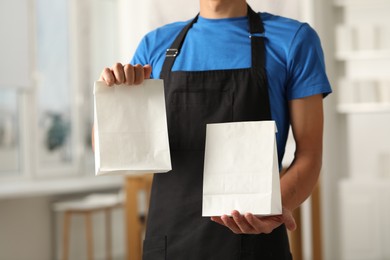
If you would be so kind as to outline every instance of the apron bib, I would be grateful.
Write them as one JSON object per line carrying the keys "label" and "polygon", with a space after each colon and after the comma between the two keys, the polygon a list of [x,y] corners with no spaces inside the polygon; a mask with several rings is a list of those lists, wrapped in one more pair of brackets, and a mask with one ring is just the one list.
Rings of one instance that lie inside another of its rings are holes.
{"label": "apron bib", "polygon": [[253,259],[278,260],[291,259],[286,230],[283,225],[275,230],[270,234],[250,235],[238,235],[233,233],[227,228],[211,221],[209,217],[202,217],[202,196],[204,155],[206,128],[206,124],[214,123],[248,121],[271,120],[271,116],[265,67],[265,54],[264,39],[260,34],[264,33],[263,25],[259,15],[248,6],[248,16],[251,38],[252,60],[252,67],[247,69],[200,71],[182,71],[172,72],[171,69],[185,39],[186,34],[197,20],[197,17],[183,29],[167,52],[160,77],[164,80],[172,166],[172,172],[165,174],[155,174],[152,187],[146,234],[143,251],[143,260],[224,260]]}

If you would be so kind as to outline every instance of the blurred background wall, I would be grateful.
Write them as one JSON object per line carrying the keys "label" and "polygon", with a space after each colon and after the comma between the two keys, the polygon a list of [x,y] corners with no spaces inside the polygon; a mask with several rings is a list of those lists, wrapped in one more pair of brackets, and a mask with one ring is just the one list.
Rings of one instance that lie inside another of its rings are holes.
{"label": "blurred background wall", "polygon": [[[93,156],[90,147],[90,131],[92,124],[92,86],[103,68],[118,61],[124,63],[129,61],[143,35],[158,26],[178,20],[188,20],[198,12],[198,1],[105,0],[1,0],[0,5],[0,250],[0,260],[35,260],[56,259],[61,253],[60,242],[62,215],[54,212],[52,207],[55,202],[67,199],[79,198],[94,192],[119,192],[124,182],[121,177],[94,177]],[[329,260],[348,259],[377,260],[390,259],[390,226],[388,222],[390,211],[387,201],[390,197],[390,64],[390,23],[388,17],[390,2],[386,0],[258,0],[247,1],[255,10],[271,12],[310,23],[320,35],[325,53],[328,75],[335,92],[325,100],[325,139],[323,172],[321,178],[321,207],[323,259]],[[123,212],[119,208],[113,215],[115,245],[112,251],[117,260],[124,256],[124,233]],[[76,219],[72,231],[72,259],[85,259],[83,219]],[[304,256],[306,260],[313,258],[310,248],[310,200],[303,206]],[[94,225],[98,231],[94,236],[97,259],[104,258],[102,222],[104,216],[96,215]],[[291,150],[285,160],[292,157]]]}

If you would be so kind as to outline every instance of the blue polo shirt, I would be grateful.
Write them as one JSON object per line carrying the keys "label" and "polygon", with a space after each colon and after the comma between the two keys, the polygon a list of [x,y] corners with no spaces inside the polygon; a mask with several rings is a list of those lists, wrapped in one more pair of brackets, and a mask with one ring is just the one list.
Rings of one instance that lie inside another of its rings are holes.
{"label": "blue polo shirt", "polygon": [[[272,118],[276,121],[278,130],[277,139],[279,162],[283,157],[290,124],[288,109],[288,101],[318,94],[328,95],[332,91],[326,75],[324,57],[319,37],[315,31],[307,24],[290,19],[266,13],[259,13],[263,21],[265,30],[266,66],[266,71],[268,79]],[[219,19],[207,19],[200,16],[187,35],[181,50],[173,66],[172,71],[198,71],[251,68],[251,42],[249,36],[249,27],[247,17]],[[189,21],[168,24],[149,33],[142,39],[130,64],[150,64],[152,68],[152,78],[158,78],[165,58],[165,53],[179,33]]]}

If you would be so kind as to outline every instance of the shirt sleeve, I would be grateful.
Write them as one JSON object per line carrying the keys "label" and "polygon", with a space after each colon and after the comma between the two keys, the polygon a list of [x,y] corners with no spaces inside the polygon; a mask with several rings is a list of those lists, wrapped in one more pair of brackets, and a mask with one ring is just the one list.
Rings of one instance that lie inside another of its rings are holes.
{"label": "shirt sleeve", "polygon": [[131,65],[139,64],[143,65],[148,64],[147,53],[147,46],[145,36],[138,45],[133,57],[130,62]]}
{"label": "shirt sleeve", "polygon": [[325,96],[332,92],[331,87],[326,74],[324,56],[319,37],[315,31],[307,24],[303,24],[298,30],[292,42],[288,58],[288,75],[289,73],[287,88],[287,94],[288,100],[302,98],[318,94],[323,94]]}

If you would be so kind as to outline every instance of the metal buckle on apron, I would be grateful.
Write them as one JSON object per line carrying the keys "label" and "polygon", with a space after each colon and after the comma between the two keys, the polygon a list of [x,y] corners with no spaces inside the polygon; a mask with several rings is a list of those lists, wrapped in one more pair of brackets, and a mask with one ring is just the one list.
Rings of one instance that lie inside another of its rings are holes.
{"label": "metal buckle on apron", "polygon": [[167,49],[166,53],[166,57],[176,57],[179,52],[179,50],[177,49]]}
{"label": "metal buckle on apron", "polygon": [[265,34],[263,33],[252,33],[254,34],[250,34],[249,37],[249,38],[256,37],[265,37]]}

